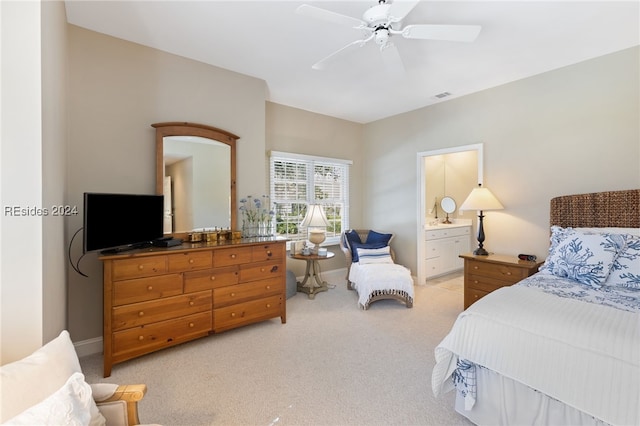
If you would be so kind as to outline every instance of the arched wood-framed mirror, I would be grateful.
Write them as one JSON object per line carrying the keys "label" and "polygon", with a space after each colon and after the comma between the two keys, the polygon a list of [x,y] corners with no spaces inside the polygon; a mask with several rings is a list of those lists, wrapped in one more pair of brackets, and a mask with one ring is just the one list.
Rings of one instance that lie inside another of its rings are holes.
{"label": "arched wood-framed mirror", "polygon": [[215,227],[237,229],[236,188],[236,143],[239,137],[227,131],[207,125],[185,122],[165,122],[152,124],[156,131],[156,193],[165,195],[165,234],[180,235],[196,229]]}

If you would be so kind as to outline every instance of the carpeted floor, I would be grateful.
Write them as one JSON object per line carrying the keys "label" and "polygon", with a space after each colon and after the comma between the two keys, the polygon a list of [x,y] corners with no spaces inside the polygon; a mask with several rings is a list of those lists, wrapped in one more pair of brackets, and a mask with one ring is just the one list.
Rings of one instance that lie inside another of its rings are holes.
{"label": "carpeted floor", "polygon": [[453,392],[436,399],[431,390],[431,373],[434,363],[433,349],[447,333],[462,308],[463,302],[461,273],[431,281],[425,286],[416,286],[414,307],[408,310],[402,303],[392,300],[377,301],[366,312],[357,307],[357,293],[346,289],[343,272],[337,271],[323,277],[337,286],[311,300],[301,292],[287,300],[287,323],[283,325],[276,319],[215,335],[115,365],[111,377],[102,378],[102,355],[93,355],[81,358],[82,368],[89,382],[146,383],[149,391],[140,406],[141,422],[168,425],[468,425],[472,424],[453,410]]}

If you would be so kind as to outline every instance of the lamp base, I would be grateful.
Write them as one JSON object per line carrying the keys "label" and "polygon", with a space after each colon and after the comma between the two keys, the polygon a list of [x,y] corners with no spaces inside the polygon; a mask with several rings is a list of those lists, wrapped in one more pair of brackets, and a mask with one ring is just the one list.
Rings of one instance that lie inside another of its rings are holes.
{"label": "lamp base", "polygon": [[473,251],[474,256],[475,255],[489,255],[488,251],[481,247],[480,247]]}

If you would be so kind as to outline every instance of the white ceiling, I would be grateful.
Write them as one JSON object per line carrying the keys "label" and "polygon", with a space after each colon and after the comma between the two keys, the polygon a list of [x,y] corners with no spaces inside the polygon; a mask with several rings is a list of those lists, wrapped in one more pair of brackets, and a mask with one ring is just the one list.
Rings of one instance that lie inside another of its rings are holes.
{"label": "white ceiling", "polygon": [[402,57],[406,70],[404,77],[395,77],[386,70],[375,44],[371,43],[355,51],[324,71],[310,69],[314,63],[349,43],[363,37],[360,31],[294,13],[297,7],[305,3],[357,18],[368,8],[377,4],[374,0],[342,1],[115,1],[66,1],[67,20],[71,24],[262,79],[267,82],[269,101],[362,123],[369,122],[443,101],[434,96],[443,92],[451,92],[450,99],[565,66],[640,44],[640,9],[638,0],[589,2],[579,1],[421,1],[405,19],[402,24],[470,24],[482,26],[482,31],[474,43],[415,40],[392,37]]}

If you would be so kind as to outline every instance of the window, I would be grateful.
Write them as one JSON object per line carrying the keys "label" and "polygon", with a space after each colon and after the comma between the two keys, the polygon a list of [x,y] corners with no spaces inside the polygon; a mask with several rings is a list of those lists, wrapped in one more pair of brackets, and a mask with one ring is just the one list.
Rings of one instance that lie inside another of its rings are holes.
{"label": "window", "polygon": [[322,205],[329,224],[326,230],[326,239],[325,244],[338,244],[340,235],[343,229],[349,229],[349,169],[352,161],[278,152],[271,152],[270,161],[270,197],[275,213],[275,223],[276,235],[288,238],[292,241],[307,239],[307,230],[299,226],[306,214],[307,206],[311,204],[318,204]]}

